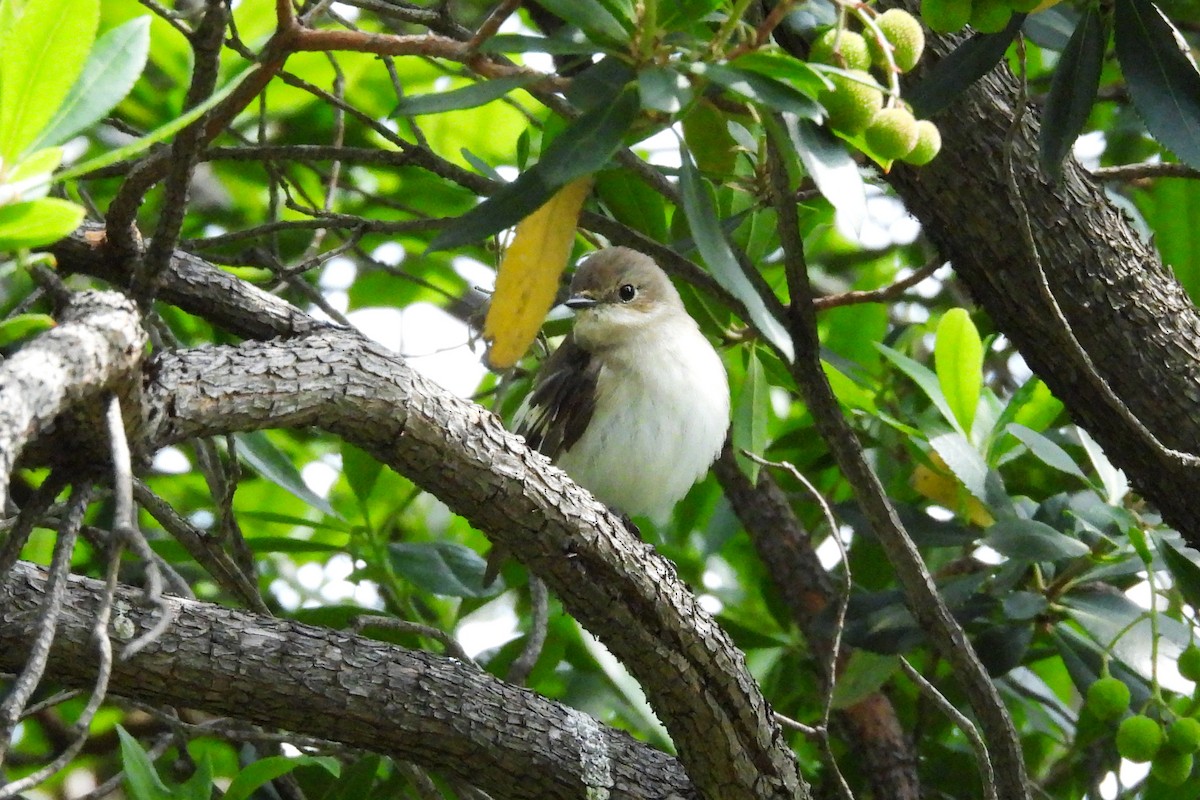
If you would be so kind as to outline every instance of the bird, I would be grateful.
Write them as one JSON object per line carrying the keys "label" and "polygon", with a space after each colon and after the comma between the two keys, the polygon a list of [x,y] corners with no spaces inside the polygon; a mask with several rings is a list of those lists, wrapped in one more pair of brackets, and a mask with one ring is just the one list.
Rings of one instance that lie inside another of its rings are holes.
{"label": "bird", "polygon": [[616,246],[595,251],[577,267],[565,305],[576,313],[572,330],[536,373],[531,391],[514,419],[515,431],[608,507],[628,517],[644,516],[660,524],[668,519],[674,506],[707,472],[723,447],[730,424],[730,397],[726,372],[719,354],[690,315],[666,273],[647,255],[629,248]]}

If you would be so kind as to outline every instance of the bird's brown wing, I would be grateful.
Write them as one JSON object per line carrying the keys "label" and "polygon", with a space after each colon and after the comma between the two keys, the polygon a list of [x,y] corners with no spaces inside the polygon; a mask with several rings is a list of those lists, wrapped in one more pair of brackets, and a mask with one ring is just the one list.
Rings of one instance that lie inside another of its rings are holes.
{"label": "bird's brown wing", "polygon": [[568,336],[556,351],[543,364],[537,375],[533,389],[517,422],[517,432],[525,437],[528,445],[555,460],[582,436],[595,410],[595,394],[599,365],[589,352],[578,345],[572,336]]}

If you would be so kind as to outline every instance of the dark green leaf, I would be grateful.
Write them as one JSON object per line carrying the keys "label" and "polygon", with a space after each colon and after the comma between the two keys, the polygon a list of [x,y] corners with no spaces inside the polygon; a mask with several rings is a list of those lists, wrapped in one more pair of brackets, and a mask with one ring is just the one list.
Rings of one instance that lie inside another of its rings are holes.
{"label": "dark green leaf", "polygon": [[699,252],[719,283],[745,305],[750,318],[750,322],[790,360],[795,356],[790,336],[780,322],[770,311],[750,280],[744,273],[720,225],[710,186],[699,174],[687,149],[681,147],[681,165],[680,186],[685,214]]}
{"label": "dark green leaf", "polygon": [[963,434],[955,431],[931,436],[928,442],[955,476],[974,497],[984,503],[988,503],[988,493],[986,483],[988,472],[987,466],[982,456]]}
{"label": "dark green leaf", "polygon": [[97,39],[82,72],[54,116],[32,147],[37,148],[61,144],[101,120],[130,92],[145,66],[150,48],[150,15],[136,17],[119,26],[108,31]]}
{"label": "dark green leaf", "polygon": [[1200,228],[1200,185],[1194,180],[1186,178],[1171,179],[1163,178],[1149,182],[1133,191],[1136,204],[1154,235],[1154,243],[1164,262],[1187,291],[1194,303],[1200,304],[1200,241],[1194,233]]}
{"label": "dark green leaf", "polygon": [[664,242],[668,239],[664,202],[662,196],[652,189],[643,181],[622,170],[604,170],[596,176],[596,192],[614,217],[620,222],[644,233],[655,241]]}
{"label": "dark green leaf", "polygon": [[1167,541],[1163,536],[1155,534],[1154,538],[1158,551],[1171,574],[1178,589],[1188,604],[1195,608],[1200,608],[1200,564],[1185,552],[1190,549],[1181,541],[1177,543]]}
{"label": "dark green leaf", "polygon": [[691,101],[692,92],[690,83],[685,77],[674,69],[657,67],[651,67],[638,72],[638,87],[643,107],[673,114],[677,113]]}
{"label": "dark green leaf", "polygon": [[636,117],[638,110],[637,92],[625,90],[609,105],[599,107],[581,116],[547,148],[539,162],[525,171],[514,181],[501,188],[480,205],[465,214],[440,233],[429,246],[429,251],[444,250],[468,244],[512,226],[544,204],[557,190],[570,181],[597,171],[605,165],[620,146],[624,135]]}
{"label": "dark green leaf", "polygon": [[741,96],[775,110],[790,113],[815,122],[823,118],[824,112],[820,104],[800,92],[792,86],[769,76],[734,67],[711,64],[698,63],[692,66],[693,72],[703,76]]}
{"label": "dark green leaf", "polygon": [[591,42],[580,32],[574,29],[565,28],[549,37],[515,34],[499,34],[487,40],[480,48],[481,52],[500,53],[519,53],[530,52],[563,55],[583,55],[597,52],[597,46]]}
{"label": "dark green leaf", "polygon": [[320,520],[311,520],[303,517],[275,512],[248,509],[239,511],[239,517],[245,517],[271,523],[297,527],[306,527],[318,530],[325,530],[348,534],[352,527],[340,519],[326,517]]}
{"label": "dark green leaf", "polygon": [[147,753],[137,741],[121,726],[117,724],[117,730],[120,741],[122,760],[125,776],[125,786],[134,800],[172,800],[172,792],[161,779]]}
{"label": "dark green leaf", "polygon": [[866,196],[864,183],[857,164],[847,150],[844,144],[822,128],[807,120],[786,119],[789,136],[806,170],[822,194],[833,206],[839,216],[854,230],[861,230],[866,214]]}
{"label": "dark green leaf", "polygon": [[857,648],[852,653],[846,665],[839,673],[833,695],[833,708],[843,709],[853,705],[879,689],[899,668],[899,658],[894,655],[883,655]]}
{"label": "dark green leaf", "polygon": [[1090,552],[1090,548],[1082,542],[1064,534],[1045,524],[1034,520],[1010,518],[999,520],[988,529],[988,536],[982,541],[998,552],[1010,558],[1028,562],[1054,561],[1083,556]]}
{"label": "dark green leaf", "polygon": [[974,637],[973,643],[976,650],[990,675],[995,676],[1003,675],[1020,665],[1030,646],[1033,636],[1033,627],[1028,624],[1011,624],[987,628]]}
{"label": "dark green leaf", "polygon": [[332,553],[343,552],[346,547],[329,543],[289,537],[269,536],[252,536],[247,538],[247,544],[252,552],[256,554],[273,553]]}
{"label": "dark green leaf", "polygon": [[1108,37],[1108,31],[1098,8],[1089,5],[1075,30],[1055,69],[1041,124],[1039,144],[1039,158],[1043,169],[1055,176],[1060,175],[1062,162],[1073,146],[1088,118],[1099,83]]}
{"label": "dark green leaf", "polygon": [[757,355],[757,349],[752,347],[747,350],[747,364],[743,381],[735,401],[732,428],[732,438],[735,455],[742,470],[752,483],[756,482],[761,465],[743,454],[743,450],[761,456],[766,448],[769,405],[768,386],[762,365]]}
{"label": "dark green leaf", "polygon": [[948,106],[955,97],[998,64],[1024,22],[1025,14],[1014,13],[1007,28],[1002,32],[991,34],[977,34],[934,65],[917,85],[906,93],[905,98],[912,106],[917,117],[928,118]]}
{"label": "dark green leaf", "polygon": [[317,766],[326,770],[335,777],[340,774],[341,765],[337,759],[330,757],[317,757],[300,755],[294,757],[274,756],[260,759],[249,764],[236,775],[230,783],[223,796],[223,800],[248,800],[257,788],[302,766]]}
{"label": "dark green leaf", "polygon": [[918,385],[950,425],[954,425],[956,421],[955,415],[944,395],[936,375],[925,366],[883,344],[876,343],[876,348],[890,361]]}
{"label": "dark green leaf", "polygon": [[374,754],[368,754],[347,767],[337,783],[322,800],[364,800],[369,797],[369,793],[375,782],[381,761],[381,756]]}
{"label": "dark green leaf", "polygon": [[1150,133],[1181,160],[1193,167],[1200,167],[1200,75],[1190,57],[1180,46],[1183,37],[1150,0],[1117,0],[1115,7],[1115,49],[1134,105]]}
{"label": "dark green leaf", "polygon": [[760,74],[789,84],[806,96],[814,98],[822,91],[832,88],[832,84],[826,76],[805,62],[791,56],[759,50],[741,56],[730,62],[730,66],[741,70]]}
{"label": "dark green leaf", "polygon": [[1160,659],[1174,660],[1191,641],[1191,628],[1163,614],[1158,614],[1155,624],[1151,623],[1147,610],[1123,594],[1102,592],[1074,592],[1063,598],[1063,604],[1074,621],[1078,623],[1104,648],[1111,647],[1113,653],[1146,681],[1153,678],[1151,653],[1157,652]]}
{"label": "dark green leaf", "polygon": [[237,435],[238,455],[263,477],[317,509],[332,517],[340,517],[326,499],[313,492],[306,484],[289,457],[272,443],[264,431],[253,431]]}
{"label": "dark green leaf", "polygon": [[536,81],[537,76],[525,75],[516,75],[478,82],[453,90],[406,97],[401,99],[392,114],[393,117],[432,114],[478,107],[498,99],[512,91]]}
{"label": "dark green leaf", "polygon": [[177,790],[173,793],[177,800],[211,800],[213,792],[213,779],[210,755],[208,752],[202,752],[196,760],[196,769],[187,780],[179,786]]}
{"label": "dark green leaf", "polygon": [[1021,425],[1014,423],[1009,425],[1008,431],[1028,447],[1031,453],[1041,461],[1054,468],[1087,482],[1087,477],[1068,453],[1055,443],[1046,437]]}
{"label": "dark green leaf", "polygon": [[624,45],[629,42],[628,31],[613,13],[600,2],[596,0],[539,0],[539,4],[546,10],[584,32],[597,41],[613,44]]}
{"label": "dark green leaf", "polygon": [[501,586],[484,587],[482,583],[486,562],[473,550],[457,543],[446,541],[413,543],[409,542],[392,543],[388,547],[393,568],[397,573],[422,589],[437,594],[455,597],[485,597],[496,593]]}
{"label": "dark green leaf", "polygon": [[673,0],[667,3],[660,3],[658,11],[660,24],[667,28],[683,27],[701,20],[721,5],[722,0]]}

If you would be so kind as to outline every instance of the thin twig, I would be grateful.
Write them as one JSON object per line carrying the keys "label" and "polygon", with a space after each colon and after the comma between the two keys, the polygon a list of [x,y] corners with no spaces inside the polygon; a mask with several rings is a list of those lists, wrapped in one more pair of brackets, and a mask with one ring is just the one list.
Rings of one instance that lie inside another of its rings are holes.
{"label": "thin twig", "polygon": [[815,298],[814,307],[820,311],[832,308],[861,303],[878,303],[889,302],[899,297],[906,291],[934,274],[945,262],[939,256],[908,276],[885,287],[873,290],[851,291]]}
{"label": "thin twig", "polygon": [[548,623],[548,592],[543,581],[531,573],[529,577],[529,587],[531,607],[531,615],[530,626],[525,645],[520,654],[510,665],[506,675],[506,681],[521,686],[527,681],[540,656],[546,640]]}
{"label": "thin twig", "polygon": [[470,657],[455,638],[446,632],[431,626],[402,619],[374,614],[364,614],[355,618],[350,626],[353,631],[359,633],[370,626],[428,637],[442,644],[448,656],[465,663],[475,664],[474,660]]}

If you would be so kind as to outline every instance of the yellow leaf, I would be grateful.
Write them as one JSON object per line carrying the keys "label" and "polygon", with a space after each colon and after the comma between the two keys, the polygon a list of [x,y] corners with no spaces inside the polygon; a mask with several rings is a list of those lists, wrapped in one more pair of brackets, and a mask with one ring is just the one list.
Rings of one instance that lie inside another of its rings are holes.
{"label": "yellow leaf", "polygon": [[913,488],[923,496],[948,509],[955,511],[974,524],[985,528],[993,524],[994,519],[986,507],[976,498],[968,494],[949,471],[941,457],[932,452],[929,457],[938,469],[934,469],[919,463],[913,471],[910,482]]}
{"label": "yellow leaf", "polygon": [[486,360],[491,369],[505,369],[512,366],[529,348],[556,296],[560,278],[572,248],[579,213],[591,187],[592,177],[587,175],[564,186],[549,200],[517,225],[515,235],[499,266],[496,285],[484,325],[483,338],[489,345]]}

